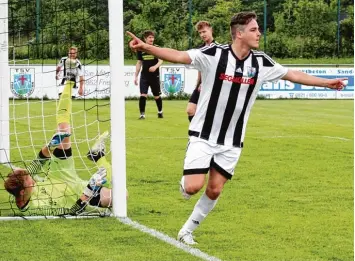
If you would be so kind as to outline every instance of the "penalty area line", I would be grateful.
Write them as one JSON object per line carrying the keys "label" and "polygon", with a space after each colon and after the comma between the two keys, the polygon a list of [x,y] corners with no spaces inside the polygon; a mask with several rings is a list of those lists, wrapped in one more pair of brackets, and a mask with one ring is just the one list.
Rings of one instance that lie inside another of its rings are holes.
{"label": "penalty area line", "polygon": [[122,218],[118,217],[118,220],[122,223],[141,231],[141,232],[149,234],[149,235],[154,237],[186,252],[192,255],[208,261],[222,261],[222,260],[216,257],[212,256],[209,255],[196,248],[187,245],[182,243],[175,239],[170,237],[169,236],[154,229],[152,229],[141,224],[137,222],[133,221],[129,218]]}

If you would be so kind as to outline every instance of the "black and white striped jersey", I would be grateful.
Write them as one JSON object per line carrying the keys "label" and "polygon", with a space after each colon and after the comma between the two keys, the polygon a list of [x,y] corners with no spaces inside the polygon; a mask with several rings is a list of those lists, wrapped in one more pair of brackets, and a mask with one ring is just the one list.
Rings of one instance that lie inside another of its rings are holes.
{"label": "black and white striped jersey", "polygon": [[73,67],[75,68],[68,68],[67,63],[68,57],[62,57],[57,66],[63,68],[63,78],[65,78],[67,80],[74,81],[74,82],[76,81],[76,77],[80,76],[84,76],[83,75],[82,65],[79,59],[75,59],[75,64]]}
{"label": "black and white striped jersey", "polygon": [[187,51],[192,61],[192,65],[201,72],[202,80],[202,86],[200,96],[195,115],[190,124],[189,129],[189,135],[199,137],[217,144],[238,147],[242,147],[247,123],[251,109],[255,101],[258,92],[263,82],[270,81],[276,81],[281,78],[287,73],[287,69],[274,61],[263,52],[251,50],[248,56],[244,60],[239,60],[234,53],[230,45],[213,44],[201,49],[194,49]]}

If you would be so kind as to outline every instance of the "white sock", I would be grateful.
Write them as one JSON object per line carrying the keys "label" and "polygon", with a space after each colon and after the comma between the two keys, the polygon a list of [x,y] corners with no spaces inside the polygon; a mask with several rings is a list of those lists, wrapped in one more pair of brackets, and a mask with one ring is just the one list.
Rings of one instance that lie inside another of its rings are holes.
{"label": "white sock", "polygon": [[192,213],[182,228],[182,230],[188,231],[188,232],[192,233],[198,226],[206,217],[212,210],[215,206],[218,200],[219,199],[213,200],[212,200],[204,193],[201,197],[196,204]]}

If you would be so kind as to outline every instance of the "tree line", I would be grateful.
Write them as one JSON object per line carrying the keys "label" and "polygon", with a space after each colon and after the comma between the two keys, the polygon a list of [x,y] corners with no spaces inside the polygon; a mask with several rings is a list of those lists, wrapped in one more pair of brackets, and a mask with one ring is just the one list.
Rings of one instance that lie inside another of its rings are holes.
{"label": "tree line", "polygon": [[[243,10],[252,10],[257,13],[259,25],[263,35],[260,44],[260,49],[277,58],[311,58],[340,56],[345,57],[352,57],[354,48],[354,8],[352,0],[340,0],[340,24],[339,39],[337,27],[338,15],[337,10],[338,0],[266,0],[267,6],[267,15],[264,22],[264,1],[258,0],[191,0],[191,7],[188,0],[124,0],[124,28],[140,36],[144,30],[150,29],[156,31],[156,43],[161,46],[185,50],[200,43],[200,39],[193,26],[200,20],[207,20],[212,24],[215,38],[220,43],[230,43],[229,22],[233,14]],[[96,0],[9,0],[9,44],[15,46],[16,59],[27,58],[55,59],[65,54],[69,46],[74,45],[80,49],[80,58],[85,58],[87,63],[92,63],[109,58],[109,44],[108,1]],[[129,49],[127,44],[129,40],[125,35],[125,58],[130,59],[136,57]]]}

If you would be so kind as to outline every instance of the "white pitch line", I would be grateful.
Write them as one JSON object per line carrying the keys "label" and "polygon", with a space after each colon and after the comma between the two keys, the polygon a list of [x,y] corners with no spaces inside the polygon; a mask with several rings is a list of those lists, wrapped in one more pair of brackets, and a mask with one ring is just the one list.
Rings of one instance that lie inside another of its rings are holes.
{"label": "white pitch line", "polygon": [[323,136],[321,137],[332,139],[344,140],[345,141],[349,141],[352,140],[347,138],[341,137],[337,137],[327,136]]}
{"label": "white pitch line", "polygon": [[209,255],[196,248],[186,245],[170,237],[169,236],[158,231],[147,227],[134,221],[127,217],[128,218],[118,218],[120,222],[127,225],[139,230],[163,241],[192,255],[208,261],[222,261],[222,260],[216,257],[212,256]]}
{"label": "white pitch line", "polygon": [[254,138],[271,139],[284,138],[295,139],[299,139],[308,138],[306,139],[320,138],[333,139],[346,141],[350,141],[352,139],[342,137],[328,136],[308,136],[310,135],[302,136],[303,135],[297,136],[285,136],[279,135],[281,136],[257,136],[251,137],[249,138]]}

